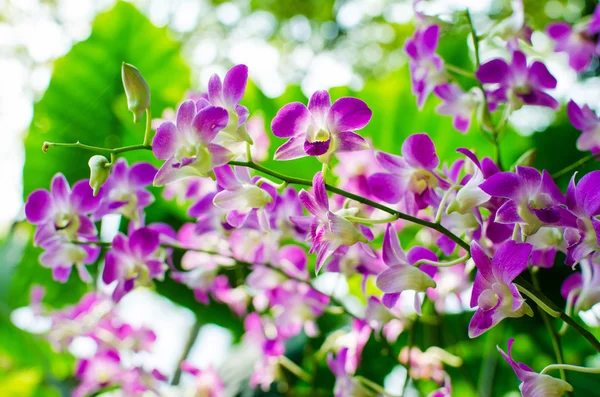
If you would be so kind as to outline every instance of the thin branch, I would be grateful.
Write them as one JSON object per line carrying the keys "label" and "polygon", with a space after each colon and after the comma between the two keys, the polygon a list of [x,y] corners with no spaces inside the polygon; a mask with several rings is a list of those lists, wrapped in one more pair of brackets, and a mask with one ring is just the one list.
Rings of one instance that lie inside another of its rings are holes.
{"label": "thin branch", "polygon": [[553,179],[557,179],[573,171],[591,161],[596,159],[600,157],[600,151],[599,153],[593,154],[586,156],[566,167],[551,175]]}

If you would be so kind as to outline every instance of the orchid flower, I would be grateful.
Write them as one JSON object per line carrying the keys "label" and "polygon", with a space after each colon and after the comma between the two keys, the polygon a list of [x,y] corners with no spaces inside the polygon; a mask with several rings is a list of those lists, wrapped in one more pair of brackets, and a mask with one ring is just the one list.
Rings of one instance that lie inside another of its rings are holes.
{"label": "orchid flower", "polygon": [[213,74],[210,79],[208,85],[208,93],[204,97],[199,99],[196,103],[198,110],[202,109],[206,107],[215,106],[227,110],[228,117],[226,125],[218,136],[215,143],[229,146],[238,142],[245,142],[252,144],[252,139],[243,125],[247,120],[249,113],[247,108],[239,104],[245,92],[248,76],[248,69],[246,65],[240,64],[233,67],[227,72],[222,82],[218,74]]}
{"label": "orchid flower", "polygon": [[600,171],[596,170],[589,173],[581,178],[576,185],[574,174],[567,189],[566,201],[567,207],[577,216],[576,227],[565,229],[565,239],[567,243],[567,256],[565,262],[567,265],[574,266],[582,259],[592,253],[594,253],[594,259],[597,260],[597,254],[593,252],[600,249],[600,221],[596,218],[600,213],[600,182]]}
{"label": "orchid flower", "polygon": [[390,173],[375,173],[369,177],[369,183],[371,190],[376,197],[388,203],[394,204],[400,202],[408,214],[415,214],[421,209],[425,208],[429,205],[435,205],[439,201],[434,190],[437,186],[445,188],[449,187],[447,183],[439,178],[434,172],[439,163],[433,142],[427,134],[415,134],[408,137],[402,145],[402,157],[397,156],[382,152],[377,153],[377,159],[380,165]]}
{"label": "orchid flower", "polygon": [[570,275],[564,281],[561,287],[561,294],[566,300],[572,293],[573,305],[573,309],[574,313],[591,309],[596,303],[600,302],[600,266],[589,259],[584,259],[580,261],[581,271]]}
{"label": "orchid flower", "polygon": [[229,211],[226,218],[229,224],[235,227],[241,227],[246,221],[252,210],[256,210],[259,223],[263,229],[269,230],[270,226],[265,207],[269,204],[273,202],[273,196],[266,190],[256,185],[257,177],[253,180],[250,175],[247,167],[233,167],[225,165],[214,169],[217,180],[219,186],[224,189],[216,194],[213,199],[214,205],[218,207]]}
{"label": "orchid flower", "polygon": [[498,102],[509,102],[513,110],[519,109],[524,105],[536,105],[556,109],[560,106],[557,101],[545,91],[556,88],[557,82],[541,61],[535,61],[528,67],[525,54],[517,50],[512,53],[512,60],[510,64],[499,58],[493,59],[481,65],[475,74],[482,84],[494,84],[498,85],[491,93],[491,97]]}
{"label": "orchid flower", "polygon": [[549,24],[546,28],[546,32],[555,43],[554,51],[559,52],[567,52],[569,60],[569,66],[577,72],[581,72],[588,67],[594,55],[598,55],[598,50],[596,40],[592,37],[597,33],[595,24],[590,24],[593,19],[587,24],[581,24],[572,26],[565,22],[556,22]]}
{"label": "orchid flower", "polygon": [[569,227],[575,227],[575,216],[569,211],[561,206],[565,204],[565,198],[556,185],[552,178],[545,170],[541,173],[532,167],[516,166],[516,172],[502,172],[495,174],[488,178],[479,186],[486,193],[495,197],[500,197],[508,199],[498,210],[496,214],[496,222],[510,224],[519,223],[525,235],[533,235],[542,227],[546,226]]}
{"label": "orchid flower", "polygon": [[522,382],[519,387],[523,397],[562,397],[567,392],[573,391],[572,385],[560,379],[555,378],[545,374],[540,374],[534,371],[524,363],[517,363],[512,357],[511,351],[514,339],[510,338],[508,341],[508,354],[498,347],[497,348],[502,356],[512,368],[518,378]]}
{"label": "orchid flower", "polygon": [[505,318],[517,318],[526,315],[533,316],[533,312],[530,306],[525,302],[513,281],[527,266],[532,247],[529,243],[517,243],[513,240],[509,240],[500,246],[491,260],[476,240],[471,243],[471,254],[478,271],[475,277],[470,303],[470,307],[478,307],[471,320],[468,332],[470,338],[475,338],[496,325]]}
{"label": "orchid flower", "polygon": [[154,179],[154,186],[162,186],[192,176],[208,177],[214,168],[225,164],[233,158],[234,154],[224,147],[213,142],[218,132],[227,126],[228,120],[228,111],[221,107],[207,106],[196,112],[196,105],[192,100],[187,100],[180,105],[177,112],[176,124],[168,121],[160,125],[153,140],[152,149],[156,158],[166,161],[159,170]]}
{"label": "orchid flower", "polygon": [[439,114],[453,117],[453,127],[462,133],[466,134],[470,125],[473,113],[483,101],[483,96],[480,89],[476,87],[465,93],[457,84],[449,83],[445,83],[436,86],[433,91],[436,96],[443,100],[443,103],[438,106],[436,110]]}
{"label": "orchid flower", "polygon": [[567,106],[567,114],[573,126],[582,132],[577,141],[577,148],[581,151],[591,151],[592,153],[596,153],[600,152],[600,119],[587,104],[581,107],[571,100]]}
{"label": "orchid flower", "polygon": [[316,271],[318,272],[327,259],[340,247],[345,246],[351,246],[359,242],[366,242],[366,239],[344,215],[353,215],[355,214],[343,209],[335,213],[330,211],[328,198],[322,173],[318,172],[313,179],[313,192],[309,193],[303,189],[299,195],[301,202],[305,206],[312,216],[310,230],[310,237],[312,241],[312,246],[309,253],[317,253]]}
{"label": "orchid flower", "polygon": [[210,366],[201,370],[185,360],[180,363],[181,370],[194,376],[193,386],[191,386],[192,396],[205,397],[222,397],[225,390],[225,386],[219,374],[214,368]]}
{"label": "orchid flower", "polygon": [[[435,273],[436,268],[429,265],[424,265],[417,267],[411,265],[421,259],[431,259],[431,253],[435,259],[437,259],[432,252],[422,247],[416,247],[411,250],[412,254],[409,251],[409,258],[406,257],[400,245],[399,239],[395,228],[392,224],[388,224],[384,237],[382,252],[382,256],[384,263],[389,267],[377,276],[377,287],[384,292],[383,301],[386,307],[394,307],[401,293],[406,290],[412,290],[416,292],[424,292],[429,288],[435,288],[436,284],[432,277]],[[415,293],[414,303],[415,311],[420,315],[422,302],[419,294]]]}
{"label": "orchid flower", "polygon": [[438,45],[440,31],[440,27],[436,25],[431,25],[416,30],[413,36],[405,42],[404,49],[410,59],[409,64],[411,74],[412,90],[413,94],[417,96],[417,107],[422,110],[425,101],[436,85],[440,84],[445,82],[443,71],[443,61],[441,57],[435,53]]}
{"label": "orchid flower", "polygon": [[150,285],[153,278],[161,279],[168,267],[164,261],[164,253],[161,251],[159,233],[146,227],[143,227],[132,232],[128,237],[120,233],[113,239],[111,250],[107,252],[103,274],[103,281],[107,284],[117,281],[116,287],[113,294],[113,299],[118,302],[125,294],[133,289],[135,285]]}
{"label": "orchid flower", "polygon": [[299,102],[290,103],[281,108],[273,120],[271,126],[274,135],[281,138],[288,138],[290,139],[276,150],[275,160],[289,160],[307,156],[315,156],[323,163],[328,164],[336,152],[350,152],[364,150],[369,148],[367,141],[354,132],[365,127],[371,119],[372,112],[364,102],[356,98],[348,97],[340,98],[332,104],[328,91],[316,91],[311,97],[307,107]]}
{"label": "orchid flower", "polygon": [[130,219],[138,221],[142,220],[144,209],[154,201],[154,196],[148,191],[145,188],[152,184],[154,178],[157,172],[156,168],[149,163],[141,162],[129,167],[125,159],[119,159],[115,164],[109,177],[102,187],[103,197],[100,207],[94,214],[94,219],[98,220],[108,213],[118,213]]}

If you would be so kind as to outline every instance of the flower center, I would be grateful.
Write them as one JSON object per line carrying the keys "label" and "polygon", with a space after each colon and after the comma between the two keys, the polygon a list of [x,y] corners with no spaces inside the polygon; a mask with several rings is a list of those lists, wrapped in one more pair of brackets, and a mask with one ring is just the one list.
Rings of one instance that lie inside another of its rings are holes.
{"label": "flower center", "polygon": [[481,294],[478,299],[478,305],[481,309],[485,310],[489,310],[493,308],[498,304],[499,298],[495,291],[491,289],[485,289]]}

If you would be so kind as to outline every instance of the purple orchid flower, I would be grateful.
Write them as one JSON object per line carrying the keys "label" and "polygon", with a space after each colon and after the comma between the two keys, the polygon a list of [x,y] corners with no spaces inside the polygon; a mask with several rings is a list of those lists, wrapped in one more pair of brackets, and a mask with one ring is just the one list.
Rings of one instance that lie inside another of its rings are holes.
{"label": "purple orchid flower", "polygon": [[490,93],[495,102],[509,102],[513,110],[519,109],[524,105],[535,105],[557,109],[560,105],[554,98],[544,91],[556,88],[557,82],[542,62],[536,60],[528,67],[525,54],[520,51],[513,51],[512,61],[509,65],[505,60],[497,58],[482,64],[475,74],[482,84],[495,84],[499,86]]}
{"label": "purple orchid flower", "polygon": [[435,169],[439,163],[434,144],[430,137],[426,134],[415,134],[408,137],[402,145],[402,157],[397,156],[382,152],[377,153],[376,157],[380,165],[390,173],[376,173],[370,176],[368,181],[372,192],[379,199],[392,204],[400,202],[404,210],[410,214],[415,214],[421,209],[425,208],[429,205],[437,205],[439,200],[434,190],[437,187],[447,188],[450,186],[435,174]]}
{"label": "purple orchid flower", "polygon": [[220,375],[212,366],[202,369],[197,368],[189,362],[184,360],[180,366],[183,372],[189,373],[194,376],[194,383],[192,387],[192,395],[206,397],[222,397],[225,389],[225,386]]}
{"label": "purple orchid flower", "polygon": [[65,177],[61,174],[57,174],[52,178],[50,191],[43,189],[38,189],[30,194],[25,205],[25,214],[29,222],[38,226],[34,239],[35,244],[42,247],[52,244],[60,235],[67,241],[75,241],[79,240],[90,241],[96,238],[97,232],[95,224],[86,216],[96,211],[99,206],[102,195],[93,196],[93,191],[87,180],[78,181],[71,189]]}
{"label": "purple orchid flower", "polygon": [[439,26],[435,25],[431,25],[416,30],[411,38],[407,39],[405,43],[404,50],[410,58],[409,66],[411,74],[412,91],[417,98],[418,109],[422,109],[426,99],[433,90],[435,86],[444,82],[443,65],[443,61],[441,57],[435,53],[438,45],[440,30]]}
{"label": "purple orchid flower", "polygon": [[116,288],[113,293],[113,300],[118,301],[136,285],[150,285],[153,278],[161,279],[168,267],[164,261],[164,252],[160,248],[160,237],[159,233],[147,227],[143,227],[132,232],[129,237],[120,233],[113,239],[112,248],[106,255],[103,276],[104,283],[109,284],[117,280]]}
{"label": "purple orchid flower", "polygon": [[517,318],[525,315],[534,316],[531,308],[522,297],[513,281],[527,266],[532,247],[529,243],[517,243],[513,240],[509,240],[500,246],[491,260],[476,240],[471,243],[471,254],[478,271],[475,277],[470,303],[470,307],[477,307],[477,310],[471,320],[468,331],[470,338],[475,338],[493,327],[505,318]]}
{"label": "purple orchid flower", "polygon": [[569,64],[576,72],[580,72],[586,69],[589,65],[594,55],[598,53],[596,41],[593,37],[594,33],[588,31],[588,26],[584,25],[578,26],[572,26],[565,22],[557,22],[547,25],[546,32],[555,43],[554,52],[567,52],[569,59]]}
{"label": "purple orchid flower", "polygon": [[192,100],[187,100],[180,105],[177,111],[176,124],[168,121],[160,125],[153,140],[152,149],[156,158],[166,161],[159,170],[154,179],[154,186],[162,186],[190,176],[197,176],[204,177],[209,176],[214,168],[225,164],[233,158],[234,154],[224,147],[213,142],[218,132],[227,126],[228,120],[228,111],[221,107],[207,106],[196,112],[196,105]]}
{"label": "purple orchid flower", "polygon": [[561,295],[567,300],[570,294],[572,297],[574,305],[573,310],[575,314],[580,311],[585,311],[591,309],[596,303],[600,302],[600,265],[593,262],[588,259],[584,259],[580,261],[581,271],[573,274],[566,278],[561,287]]}
{"label": "purple orchid flower", "polygon": [[335,356],[331,353],[328,354],[327,359],[327,363],[330,369],[336,378],[334,389],[334,397],[346,397],[350,396],[355,397],[366,396],[371,394],[369,390],[364,388],[357,380],[353,378],[354,373],[349,373],[347,370],[348,352],[349,348],[342,348]]}
{"label": "purple orchid flower", "polygon": [[[567,190],[566,200],[567,208],[573,212],[577,218],[575,227],[565,229],[565,239],[567,243],[567,255],[565,263],[570,266],[574,266],[582,259],[594,252],[600,250],[600,220],[596,219],[597,215],[600,215],[600,183],[600,171],[592,171],[581,178],[577,184],[575,184],[575,175],[573,175]],[[596,252],[593,257],[597,262],[598,255]]]}
{"label": "purple orchid flower", "polygon": [[368,300],[365,310],[365,319],[373,330],[377,333],[381,332],[388,342],[392,344],[397,340],[398,336],[402,333],[405,328],[406,321],[403,318],[402,314],[398,308],[394,307],[390,309],[383,304],[380,299],[372,295]]}
{"label": "purple orchid flower", "polygon": [[281,108],[272,122],[271,128],[275,136],[290,139],[276,150],[275,160],[289,160],[307,156],[315,156],[323,163],[329,163],[335,152],[348,152],[364,150],[369,148],[368,142],[363,138],[354,132],[365,127],[371,119],[372,112],[364,102],[356,98],[348,97],[340,98],[332,104],[328,91],[316,91],[311,97],[307,107],[299,102],[290,103]]}
{"label": "purple orchid flower", "polygon": [[581,151],[591,151],[592,153],[596,153],[600,152],[600,118],[596,116],[593,110],[587,105],[581,107],[571,100],[567,106],[567,114],[573,126],[582,132],[577,141],[577,148]]}
{"label": "purple orchid flower", "polygon": [[88,215],[94,213],[99,206],[102,195],[94,196],[92,190],[87,181],[83,180],[76,183],[71,189],[65,177],[61,174],[56,174],[52,180],[50,191],[43,189],[38,189],[30,194],[25,205],[25,212],[28,222],[38,225],[34,237],[34,243],[46,249],[40,256],[40,263],[45,267],[52,269],[52,275],[55,280],[63,283],[68,280],[72,267],[75,266],[81,279],[86,282],[92,282],[91,277],[84,265],[94,263],[98,257],[101,248],[95,246],[74,244],[75,241],[95,241],[97,237],[97,231],[96,227]]}
{"label": "purple orchid flower", "polygon": [[438,106],[436,110],[439,114],[453,117],[453,127],[465,135],[469,129],[473,113],[482,102],[483,96],[480,89],[476,87],[465,93],[457,84],[451,83],[445,83],[436,86],[433,91],[436,96],[443,100],[443,103]]}
{"label": "purple orchid flower", "polygon": [[324,180],[321,172],[317,172],[313,179],[313,192],[309,193],[303,189],[299,194],[299,199],[311,214],[312,218],[310,228],[310,237],[313,243],[309,253],[317,252],[316,271],[317,273],[328,258],[341,246],[351,246],[359,242],[367,242],[366,238],[360,233],[352,223],[345,218],[347,210],[341,210],[334,213],[330,211],[328,198]]}
{"label": "purple orchid flower", "polygon": [[226,74],[222,82],[220,78],[217,74],[213,74],[210,79],[208,85],[208,92],[204,98],[200,98],[196,103],[198,110],[212,105],[218,107],[226,109],[228,114],[228,121],[226,127],[224,127],[218,141],[237,142],[244,141],[252,145],[253,142],[246,129],[242,126],[248,118],[249,112],[247,108],[239,104],[245,92],[248,76],[248,69],[246,65],[241,64],[232,67]]}
{"label": "purple orchid flower", "polygon": [[532,244],[533,249],[530,261],[531,266],[545,268],[551,268],[554,264],[557,251],[566,252],[566,245],[564,239],[564,231],[560,228],[555,228],[547,227],[541,229],[535,234],[527,238],[528,243]]}
{"label": "purple orchid flower", "polygon": [[119,385],[122,375],[123,370],[120,357],[117,351],[113,350],[106,350],[98,353],[90,359],[85,359],[78,362],[76,370],[76,375],[82,382],[73,390],[73,397],[83,397],[91,395],[97,391],[113,385]]}
{"label": "purple orchid flower", "polygon": [[74,244],[62,239],[57,239],[52,242],[46,244],[44,253],[40,254],[39,260],[41,265],[52,270],[52,275],[53,279],[59,282],[64,283],[68,280],[73,267],[75,267],[81,280],[90,284],[93,280],[85,265],[94,264],[98,258],[100,253],[100,247],[96,246]]}
{"label": "purple orchid flower", "polygon": [[260,187],[256,184],[259,178],[251,178],[248,167],[233,167],[225,165],[214,169],[217,180],[219,186],[224,189],[216,194],[213,199],[214,205],[228,211],[226,218],[228,223],[234,227],[240,228],[246,221],[252,210],[256,210],[259,223],[264,230],[270,230],[270,225],[265,208],[267,205],[273,202],[274,198],[267,190]]}
{"label": "purple orchid flower", "polygon": [[100,207],[94,214],[94,219],[98,220],[108,213],[119,213],[128,218],[139,222],[144,221],[142,220],[144,208],[151,204],[154,200],[154,196],[149,192],[145,188],[151,185],[158,170],[149,163],[141,162],[129,167],[125,159],[119,159],[115,164],[109,177],[102,187],[103,197]]}
{"label": "purple orchid flower", "polygon": [[[402,292],[406,290],[412,290],[416,292],[424,292],[429,288],[435,288],[436,284],[432,277],[435,274],[436,268],[429,265],[423,265],[419,268],[412,265],[420,259],[438,260],[434,253],[427,249],[422,247],[416,247],[412,248],[407,257],[402,250],[396,230],[392,224],[388,224],[384,237],[382,252],[382,256],[384,263],[389,267],[378,275],[376,283],[378,288],[384,292],[383,302],[387,308],[394,307]],[[418,293],[415,293],[414,303],[415,311],[420,315],[422,300]]]}
{"label": "purple orchid flower", "polygon": [[512,357],[511,351],[514,339],[510,338],[508,341],[508,354],[497,346],[498,350],[502,356],[513,369],[518,378],[522,382],[519,387],[523,397],[561,397],[567,392],[573,391],[572,385],[560,379],[555,378],[545,374],[540,374],[534,371],[524,363],[517,363]]}
{"label": "purple orchid flower", "polygon": [[501,172],[493,175],[485,180],[480,186],[484,192],[494,197],[500,197],[508,199],[497,211],[495,222],[510,224],[519,223],[526,236],[535,234],[543,226],[576,227],[576,220],[574,215],[568,210],[562,207],[566,203],[564,195],[560,191],[551,177],[545,170],[541,173],[532,167],[516,166],[516,172]]}

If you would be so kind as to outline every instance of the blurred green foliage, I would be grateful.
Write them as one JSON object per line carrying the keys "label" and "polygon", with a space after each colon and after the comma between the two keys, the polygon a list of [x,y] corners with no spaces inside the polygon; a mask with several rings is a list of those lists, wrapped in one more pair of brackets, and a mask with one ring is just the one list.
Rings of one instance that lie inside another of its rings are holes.
{"label": "blurred green foliage", "polygon": [[[88,176],[87,160],[94,153],[52,147],[46,155],[41,150],[43,141],[72,142],[79,140],[86,144],[110,147],[141,143],[144,126],[132,124],[120,79],[121,61],[131,63],[141,71],[152,89],[152,112],[156,118],[167,108],[174,108],[190,87],[190,72],[180,55],[180,45],[170,39],[166,29],[155,27],[130,4],[120,2],[110,11],[98,16],[88,39],[74,46],[66,56],[56,61],[51,82],[46,94],[35,106],[34,118],[25,142],[26,160],[23,174],[25,198],[33,189],[46,188],[55,172],[63,172],[71,183]],[[11,310],[28,304],[28,293],[33,284],[45,285],[47,292],[45,302],[55,308],[76,302],[88,289],[75,275],[64,285],[53,282],[49,270],[39,266],[36,259],[40,252],[31,243],[33,227],[17,224],[14,231],[0,247],[4,263],[0,270],[0,339],[12,342],[0,344],[0,390],[15,396],[48,396],[65,394],[73,364],[71,356],[54,354],[46,343],[14,327],[9,320]],[[437,318],[438,324],[417,324],[415,344],[423,349],[436,344],[463,358],[464,366],[450,371],[456,396],[479,396],[481,386],[487,389],[484,395],[501,396],[517,387],[518,381],[496,351],[496,344],[504,348],[509,335],[517,338],[514,353],[518,360],[529,363],[536,369],[554,361],[550,340],[539,317],[505,321],[503,325],[475,340],[469,340],[466,334],[470,313],[438,317],[429,305],[425,310],[427,316]],[[373,119],[362,133],[371,139],[376,149],[399,153],[404,137],[417,132],[427,132],[434,139],[441,162],[450,163],[458,158],[456,148],[467,147],[482,155],[491,155],[494,149],[475,124],[466,136],[453,130],[450,119],[436,114],[437,99],[430,99],[422,111],[418,111],[411,90],[407,66],[391,74],[368,79],[359,93],[340,86],[331,90],[332,99],[349,95],[360,97],[373,109]],[[562,112],[547,131],[526,138],[509,129],[501,143],[502,162],[507,167],[532,146],[537,149],[536,166],[553,172],[581,157],[574,144],[577,134]],[[157,285],[157,291],[178,304],[190,308],[201,322],[214,322],[231,330],[238,338],[242,333],[241,321],[225,307],[217,305],[205,307],[196,302],[191,291],[167,280]],[[340,317],[328,315],[319,320],[323,335],[317,339],[296,338],[289,344],[290,358],[319,373],[316,387],[320,390],[332,390],[333,377],[323,362],[314,368],[310,352],[317,351],[329,331],[345,324]],[[394,346],[384,347],[372,338],[366,347],[359,373],[380,384],[393,367],[400,349],[409,342],[405,332]],[[299,87],[291,86],[278,98],[268,98],[251,82],[242,103],[253,112],[263,112],[267,129],[278,108],[292,101],[307,102]],[[257,9],[268,9],[283,19],[300,13],[316,20],[332,19],[332,7],[330,2],[290,1],[252,1]],[[474,69],[468,54],[466,32],[449,30],[441,37],[440,52],[447,62],[469,70]],[[176,227],[186,221],[185,211],[158,197],[148,211],[148,220],[168,222]],[[309,178],[321,167],[313,158],[289,162],[266,161],[268,167],[291,175]],[[539,273],[546,292],[556,303],[564,304],[557,287],[570,270],[559,265]],[[592,352],[583,339],[569,332],[564,348],[566,361],[579,365]],[[573,375],[570,379],[576,390],[575,396],[590,396],[600,388],[600,377]],[[150,153],[128,153],[125,157],[131,162],[139,160],[154,161]],[[271,155],[284,140],[272,137]],[[475,81],[461,78],[458,83],[468,89]],[[299,385],[299,391],[306,390],[309,385]],[[432,385],[419,384],[424,391]],[[395,27],[407,31],[408,26]]]}

